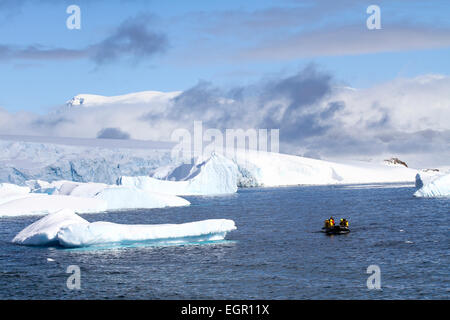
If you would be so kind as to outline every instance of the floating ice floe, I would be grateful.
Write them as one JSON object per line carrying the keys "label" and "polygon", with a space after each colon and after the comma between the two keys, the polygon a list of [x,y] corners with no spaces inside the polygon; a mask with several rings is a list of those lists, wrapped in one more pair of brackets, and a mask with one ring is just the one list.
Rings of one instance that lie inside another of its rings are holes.
{"label": "floating ice floe", "polygon": [[94,213],[103,212],[109,210],[116,210],[146,208],[161,208],[171,206],[186,206],[190,204],[187,200],[173,195],[161,194],[154,192],[149,192],[132,187],[109,185],[98,183],[84,183],[68,181],[58,181],[51,183],[40,181],[28,181],[29,187],[21,187],[5,184],[0,184],[0,216],[39,215],[43,215],[65,209],[69,209],[79,213]]}
{"label": "floating ice floe", "polygon": [[148,241],[152,240],[157,241],[185,242],[190,240],[199,241],[210,241],[223,240],[227,233],[236,229],[234,221],[225,219],[215,219],[179,224],[143,225],[131,225],[119,224],[108,222],[96,222],[90,223],[73,212],[69,210],[64,210],[47,215],[21,231],[11,242],[24,245],[46,246],[58,244],[64,247],[84,247],[88,246],[112,243],[124,243]]}
{"label": "floating ice floe", "polygon": [[[446,174],[438,177],[430,181],[424,185],[418,190],[414,194],[414,196],[419,197],[450,197],[450,174]],[[419,177],[418,179],[420,179],[420,175]]]}

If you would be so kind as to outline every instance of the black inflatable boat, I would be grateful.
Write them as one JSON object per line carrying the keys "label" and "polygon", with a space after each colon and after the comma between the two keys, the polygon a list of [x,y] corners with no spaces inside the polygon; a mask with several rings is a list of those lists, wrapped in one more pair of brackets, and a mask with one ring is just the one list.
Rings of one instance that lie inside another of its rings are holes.
{"label": "black inflatable boat", "polygon": [[327,235],[342,234],[348,234],[350,231],[351,230],[347,227],[342,227],[338,225],[334,225],[336,226],[326,228],[324,227],[322,228],[324,233],[325,232]]}

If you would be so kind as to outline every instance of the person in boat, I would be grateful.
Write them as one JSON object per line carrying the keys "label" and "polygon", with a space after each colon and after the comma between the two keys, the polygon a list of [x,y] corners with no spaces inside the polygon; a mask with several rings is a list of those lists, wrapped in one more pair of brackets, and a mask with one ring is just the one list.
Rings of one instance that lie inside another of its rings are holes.
{"label": "person in boat", "polygon": [[329,228],[330,227],[330,223],[329,219],[326,219],[324,223],[324,228]]}
{"label": "person in boat", "polygon": [[343,218],[341,219],[340,220],[340,227],[343,227],[348,228],[348,220],[344,218]]}
{"label": "person in boat", "polygon": [[334,218],[331,216],[329,220],[329,227],[334,227],[335,223]]}

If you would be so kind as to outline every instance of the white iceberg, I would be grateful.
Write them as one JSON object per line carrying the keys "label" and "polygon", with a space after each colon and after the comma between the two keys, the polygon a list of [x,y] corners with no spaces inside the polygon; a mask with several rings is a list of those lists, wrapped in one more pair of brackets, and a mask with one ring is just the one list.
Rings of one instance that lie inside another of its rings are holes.
{"label": "white iceberg", "polygon": [[199,160],[194,166],[182,165],[169,172],[167,176],[168,179],[176,179],[181,181],[162,180],[147,176],[131,177],[125,176],[120,179],[118,183],[123,186],[135,187],[150,192],[157,192],[165,194],[178,195],[211,195],[228,194],[237,192],[238,184],[237,178],[239,173],[237,165],[232,161],[221,155],[213,153],[208,160],[204,161]]}
{"label": "white iceberg", "polygon": [[160,194],[155,192],[150,192],[138,189],[134,187],[127,187],[97,183],[86,183],[67,181],[58,181],[50,183],[43,181],[35,180],[26,182],[31,187],[20,187],[11,185],[5,186],[0,186],[0,216],[41,215],[56,212],[63,209],[69,209],[79,213],[97,213],[112,210],[136,209],[141,208],[145,209],[184,206],[190,205],[189,201],[173,195]]}
{"label": "white iceberg", "polygon": [[228,232],[236,229],[234,221],[223,219],[212,219],[202,221],[179,224],[141,225],[128,225],[105,222],[95,222],[87,225],[75,224],[61,228],[57,235],[59,244],[65,247],[79,247],[110,243],[138,242],[151,240],[178,241],[182,242],[189,238],[194,238],[195,241],[210,241],[223,240]]}
{"label": "white iceberg", "polygon": [[143,225],[131,225],[119,224],[108,222],[96,222],[90,223],[80,217],[72,211],[66,210],[50,214],[27,227],[18,234],[11,242],[26,245],[38,245],[42,246],[49,245],[58,244],[65,247],[83,247],[102,244],[113,243],[123,243],[147,241],[151,240],[158,241],[183,242],[190,241],[210,241],[223,240],[227,233],[236,229],[234,221],[225,219],[215,219],[179,224]]}
{"label": "white iceberg", "polygon": [[50,214],[49,214],[25,228],[20,233],[16,235],[12,241],[14,243],[26,245],[48,245],[54,243],[58,243],[57,235],[61,228],[69,225],[80,224],[88,224],[89,222],[77,215],[72,210],[66,209]]}
{"label": "white iceberg", "polygon": [[419,197],[450,197],[450,174],[446,174],[438,177],[431,181],[427,183],[414,193],[414,196]]}

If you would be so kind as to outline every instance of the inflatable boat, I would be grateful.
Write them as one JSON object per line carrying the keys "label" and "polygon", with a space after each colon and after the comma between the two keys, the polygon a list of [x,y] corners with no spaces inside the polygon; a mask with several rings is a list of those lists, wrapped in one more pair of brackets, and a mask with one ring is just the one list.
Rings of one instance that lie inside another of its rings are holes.
{"label": "inflatable boat", "polygon": [[323,227],[322,229],[327,235],[342,234],[348,234],[350,231],[351,230],[347,227],[343,227],[338,225],[334,225],[336,226],[325,228],[327,227]]}

